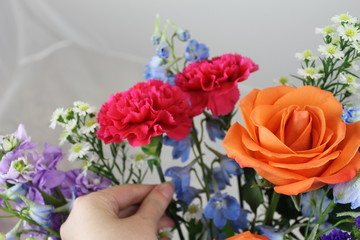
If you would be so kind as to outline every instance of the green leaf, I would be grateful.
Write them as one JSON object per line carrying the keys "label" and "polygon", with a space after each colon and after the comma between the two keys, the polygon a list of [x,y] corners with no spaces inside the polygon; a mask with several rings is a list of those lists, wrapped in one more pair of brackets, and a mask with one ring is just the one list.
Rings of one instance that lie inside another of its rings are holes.
{"label": "green leaf", "polygon": [[49,205],[51,205],[55,207],[58,207],[62,206],[66,204],[66,200],[65,202],[55,197],[50,195],[43,191],[41,191],[41,194],[44,199],[45,203]]}
{"label": "green leaf", "polygon": [[151,159],[150,159],[147,161],[149,168],[151,172],[152,173],[153,173],[154,167],[155,166],[159,166],[160,164],[160,159],[158,158],[153,158]]}
{"label": "green leaf", "polygon": [[243,198],[250,206],[253,212],[256,212],[257,208],[264,202],[262,193],[261,189],[257,186],[256,178],[255,177],[255,173],[253,169],[245,168],[244,167],[244,171],[246,182],[241,188],[240,192],[243,197]]}
{"label": "green leaf", "polygon": [[305,240],[315,240],[316,234],[317,236],[317,231],[319,227],[319,226],[320,225],[316,224],[308,238]]}
{"label": "green leaf", "polygon": [[160,136],[152,137],[151,140],[150,144],[142,146],[141,147],[142,151],[146,154],[152,156],[160,157],[162,144],[162,135],[158,135]]}

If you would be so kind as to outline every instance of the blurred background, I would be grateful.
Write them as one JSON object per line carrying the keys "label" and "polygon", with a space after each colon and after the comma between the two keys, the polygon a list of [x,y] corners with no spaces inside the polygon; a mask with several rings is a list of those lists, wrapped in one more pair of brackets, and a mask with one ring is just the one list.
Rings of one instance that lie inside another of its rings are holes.
{"label": "blurred background", "polygon": [[[245,95],[253,88],[262,88],[275,85],[274,79],[296,73],[300,63],[294,58],[295,53],[309,48],[315,52],[321,41],[321,36],[315,34],[315,28],[331,24],[330,18],[342,12],[360,18],[360,0],[320,0],[314,1],[268,0],[226,0],[222,1],[210,0],[151,0],[145,1],[129,0],[0,0],[0,135],[11,133],[15,131],[19,123],[24,123],[28,133],[35,142],[57,144],[59,131],[49,129],[49,120],[53,111],[59,107],[71,107],[74,100],[82,100],[98,107],[113,93],[126,90],[136,83],[143,80],[144,66],[156,52],[150,40],[154,28],[155,16],[159,12],[163,24],[166,19],[170,19],[181,27],[189,30],[192,38],[208,45],[211,57],[227,53],[238,53],[251,58],[260,66],[260,70],[240,85],[241,94]],[[0,231],[5,231],[12,223],[7,220],[0,220]]]}

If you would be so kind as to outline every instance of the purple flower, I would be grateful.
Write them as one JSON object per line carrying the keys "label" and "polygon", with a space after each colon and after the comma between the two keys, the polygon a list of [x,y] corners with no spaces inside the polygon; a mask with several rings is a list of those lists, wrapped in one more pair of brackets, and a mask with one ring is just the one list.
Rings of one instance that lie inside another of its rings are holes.
{"label": "purple flower", "polygon": [[206,127],[210,140],[214,142],[218,139],[220,140],[224,139],[225,135],[225,132],[222,126],[224,123],[222,119],[214,118],[210,116],[206,118]]}
{"label": "purple flower", "polygon": [[63,158],[63,154],[61,148],[56,147],[45,144],[44,146],[44,150],[42,154],[42,158],[38,158],[40,159],[36,162],[36,168],[39,170],[50,170],[55,169],[57,165],[61,160]]}
{"label": "purple flower", "polygon": [[343,106],[343,111],[342,118],[344,122],[348,124],[353,123],[354,123],[360,120],[360,105],[358,104],[348,104]]}
{"label": "purple flower", "polygon": [[179,167],[177,166],[169,168],[166,170],[164,175],[172,178],[172,182],[174,183],[175,187],[175,193],[178,194],[184,193],[188,188],[190,184],[190,172],[191,166],[189,166],[193,164],[191,164],[184,167]]}
{"label": "purple flower", "polygon": [[185,50],[185,57],[186,61],[193,62],[199,61],[203,59],[207,59],[209,56],[209,48],[204,44],[199,43],[194,39],[193,39],[189,41],[187,46]]}
{"label": "purple flower", "polygon": [[320,239],[321,240],[352,240],[352,239],[351,235],[347,233],[337,229],[333,229],[329,234],[323,234]]}
{"label": "purple flower", "polygon": [[204,214],[206,218],[215,220],[214,221],[214,223],[217,228],[222,229],[225,225],[227,220],[235,220],[239,218],[240,213],[240,209],[241,209],[239,204],[235,198],[227,194],[223,194],[219,192],[217,192],[210,198],[204,210]]}
{"label": "purple flower", "polygon": [[171,146],[173,146],[172,153],[173,160],[174,159],[176,159],[181,158],[181,162],[185,162],[188,158],[190,153],[190,149],[192,145],[191,137],[189,134],[188,137],[185,138],[179,141],[178,141],[167,136],[165,136],[163,137],[163,141],[164,145]]}
{"label": "purple flower", "polygon": [[335,203],[339,203],[344,204],[351,203],[351,209],[355,209],[359,207],[360,205],[360,176],[357,176],[351,180],[333,185],[333,194]]}
{"label": "purple flower", "polygon": [[359,216],[355,218],[355,222],[358,229],[360,229],[360,216]]}
{"label": "purple flower", "polygon": [[32,183],[33,181],[34,186],[38,187],[39,189],[48,193],[51,194],[51,190],[61,185],[65,179],[65,172],[57,170],[43,170],[36,172],[33,176]]}
{"label": "purple flower", "polygon": [[[34,167],[30,161],[24,156],[20,155],[18,158],[10,160],[11,159],[5,159],[5,158],[0,162],[2,162],[6,163],[1,167],[3,167],[0,171],[0,185],[4,184],[6,182],[13,184],[19,183],[23,183],[28,182],[32,180],[32,175],[35,171]],[[5,164],[7,164],[8,166],[7,171],[3,171],[6,169],[6,165]]]}

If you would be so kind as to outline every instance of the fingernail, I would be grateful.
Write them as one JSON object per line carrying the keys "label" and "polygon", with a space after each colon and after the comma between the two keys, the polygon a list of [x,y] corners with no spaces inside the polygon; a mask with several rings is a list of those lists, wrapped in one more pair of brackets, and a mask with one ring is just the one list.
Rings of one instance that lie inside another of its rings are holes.
{"label": "fingernail", "polygon": [[174,187],[172,182],[168,182],[158,185],[158,191],[160,191],[167,199],[171,199],[174,191]]}

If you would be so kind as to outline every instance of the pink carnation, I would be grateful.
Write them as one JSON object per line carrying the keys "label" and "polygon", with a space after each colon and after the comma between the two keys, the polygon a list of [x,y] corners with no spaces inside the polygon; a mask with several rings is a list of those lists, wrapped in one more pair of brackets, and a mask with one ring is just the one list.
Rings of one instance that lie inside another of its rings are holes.
{"label": "pink carnation", "polygon": [[132,146],[137,146],[149,144],[151,137],[160,135],[165,132],[171,138],[178,140],[185,138],[189,133],[192,126],[192,118],[189,116],[190,108],[188,97],[181,89],[175,86],[173,87],[168,84],[158,80],[148,80],[150,81],[138,83],[127,91],[113,94],[108,101],[104,103],[98,115],[98,120],[100,127],[97,133],[97,137],[106,143],[117,142],[121,142],[126,138]]}
{"label": "pink carnation", "polygon": [[258,70],[258,66],[250,59],[237,54],[226,54],[219,57],[216,57],[210,60],[204,60],[190,64],[184,69],[182,73],[178,73],[176,77],[176,85],[189,94],[191,101],[194,115],[197,115],[203,112],[205,108],[209,109],[215,117],[228,114],[233,110],[235,103],[239,100],[240,94],[236,83],[246,80],[252,72]]}

